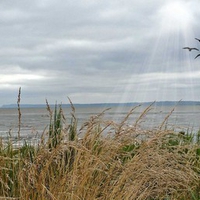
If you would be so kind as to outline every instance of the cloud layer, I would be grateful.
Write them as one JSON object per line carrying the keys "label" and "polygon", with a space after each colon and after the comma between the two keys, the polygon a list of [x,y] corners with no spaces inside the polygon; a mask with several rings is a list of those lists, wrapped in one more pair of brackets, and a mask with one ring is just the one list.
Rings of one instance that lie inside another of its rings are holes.
{"label": "cloud layer", "polygon": [[168,100],[199,100],[200,72],[199,60],[194,58],[198,52],[191,52],[181,49],[185,46],[191,46],[200,47],[200,43],[193,38],[200,37],[198,18],[200,20],[200,3],[196,0],[192,1],[182,0],[167,0],[163,2],[158,0],[144,1],[117,1],[83,0],[77,1],[65,0],[36,0],[30,1],[21,0],[17,1],[0,1],[0,8],[0,59],[0,89],[1,97],[0,104],[14,103],[17,98],[18,87],[22,87],[22,103],[45,103],[46,97],[51,103],[58,102],[67,102],[67,95],[76,103],[114,102]]}

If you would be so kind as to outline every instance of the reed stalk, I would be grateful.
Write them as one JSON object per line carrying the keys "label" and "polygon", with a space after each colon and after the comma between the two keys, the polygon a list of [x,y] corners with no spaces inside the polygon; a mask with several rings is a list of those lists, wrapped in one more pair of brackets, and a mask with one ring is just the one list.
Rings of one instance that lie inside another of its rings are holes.
{"label": "reed stalk", "polygon": [[21,111],[20,107],[21,93],[21,87],[19,88],[18,97],[17,103],[18,109],[18,140],[20,140],[20,136],[21,124]]}

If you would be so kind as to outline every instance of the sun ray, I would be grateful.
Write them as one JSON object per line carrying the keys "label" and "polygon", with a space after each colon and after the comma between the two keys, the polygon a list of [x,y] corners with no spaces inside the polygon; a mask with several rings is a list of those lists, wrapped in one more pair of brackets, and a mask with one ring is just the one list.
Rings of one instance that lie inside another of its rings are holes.
{"label": "sun ray", "polygon": [[[124,91],[124,95],[122,96],[123,102],[126,99],[130,100],[130,95],[134,100],[141,99],[145,101],[151,97],[151,100],[179,100],[183,98],[185,94],[184,93],[190,88],[193,83],[193,78],[185,76],[182,79],[178,78],[180,74],[187,72],[190,74],[193,70],[193,58],[189,52],[183,52],[182,48],[185,44],[190,45],[191,40],[194,39],[194,33],[192,29],[192,25],[193,15],[189,7],[188,2],[178,1],[170,1],[161,8],[158,12],[160,19],[160,23],[157,27],[156,33],[155,44],[152,48],[150,53],[147,59],[143,65],[144,69],[139,73],[151,73],[155,71],[159,72],[160,74],[164,74],[173,75],[168,72],[174,72],[173,79],[169,80],[165,75],[160,80],[155,78],[156,84],[150,81],[147,83],[143,84],[139,81],[138,83],[132,81],[135,77],[134,69],[132,75],[129,81],[127,79],[127,84]],[[195,94],[193,90],[191,91],[192,96],[187,98],[193,99]],[[166,94],[166,90],[170,91],[171,95]],[[189,87],[185,86],[185,82],[189,84],[188,86]],[[138,96],[140,92],[140,97]]]}

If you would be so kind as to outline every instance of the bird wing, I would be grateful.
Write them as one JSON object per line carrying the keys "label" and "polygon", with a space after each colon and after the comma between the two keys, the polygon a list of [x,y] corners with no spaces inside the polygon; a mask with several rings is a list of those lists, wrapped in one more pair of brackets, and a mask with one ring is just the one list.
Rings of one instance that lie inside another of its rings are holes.
{"label": "bird wing", "polygon": [[195,59],[200,56],[200,54],[198,54],[195,58]]}
{"label": "bird wing", "polygon": [[198,50],[200,49],[195,48],[191,48],[194,50],[200,51]]}
{"label": "bird wing", "polygon": [[198,40],[200,43],[200,39],[196,38],[194,39]]}
{"label": "bird wing", "polygon": [[189,47],[185,47],[182,49],[191,49]]}

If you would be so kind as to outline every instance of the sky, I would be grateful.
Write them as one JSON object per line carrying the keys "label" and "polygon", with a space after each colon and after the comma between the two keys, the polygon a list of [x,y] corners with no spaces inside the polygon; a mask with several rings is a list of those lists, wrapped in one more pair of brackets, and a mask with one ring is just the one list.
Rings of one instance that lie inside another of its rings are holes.
{"label": "sky", "polygon": [[69,103],[68,96],[73,103],[107,103],[163,101],[170,101],[189,100],[200,101],[200,57],[193,59],[200,52],[184,50],[185,46],[200,48],[200,43],[194,38],[200,38],[200,0],[178,0],[132,0],[128,1],[120,0],[34,0],[30,1],[24,0],[0,1],[0,105],[17,103],[18,90],[21,86],[21,104],[45,104],[46,98],[49,103]]}

